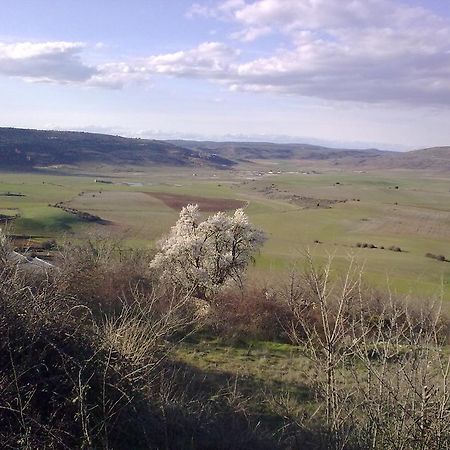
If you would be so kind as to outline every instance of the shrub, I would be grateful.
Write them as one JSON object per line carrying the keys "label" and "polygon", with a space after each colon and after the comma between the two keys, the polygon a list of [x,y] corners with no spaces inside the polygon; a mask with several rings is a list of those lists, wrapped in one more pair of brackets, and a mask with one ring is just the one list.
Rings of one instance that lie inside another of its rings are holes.
{"label": "shrub", "polygon": [[10,260],[10,256],[13,250],[10,240],[2,229],[0,227],[0,270],[2,270],[8,264]]}
{"label": "shrub", "polygon": [[53,272],[54,282],[61,294],[75,298],[96,313],[112,312],[117,309],[121,311],[123,302],[134,302],[134,293],[136,289],[149,295],[151,294],[155,283],[148,268],[148,263],[151,258],[151,252],[140,250],[124,249],[120,241],[106,238],[90,237],[85,241],[81,243],[64,242],[56,255],[55,260],[58,270]]}
{"label": "shrub", "polygon": [[[150,446],[145,428],[152,423],[151,404],[144,401],[143,390],[162,359],[164,338],[170,335],[171,327],[166,325],[155,334],[149,324],[173,324],[170,315],[158,320],[155,314],[146,314],[145,319],[134,310],[125,309],[129,330],[135,330],[142,326],[149,332],[145,338],[146,343],[156,341],[159,345],[145,347],[145,360],[140,356],[143,342],[131,333],[124,335],[129,353],[123,352],[123,342],[109,338],[124,334],[119,322],[111,322],[109,327],[93,315],[90,309],[75,299],[62,294],[50,277],[24,273],[15,268],[1,274],[0,301],[0,406],[0,440],[5,448],[16,448],[17,442],[21,448],[124,448],[131,443],[135,449]],[[121,427],[115,425],[119,420]]]}
{"label": "shrub", "polygon": [[290,342],[286,332],[292,319],[289,309],[278,293],[269,291],[265,288],[247,287],[241,291],[230,289],[218,295],[212,305],[207,318],[207,324],[217,333],[227,338],[272,340]]}
{"label": "shrub", "polygon": [[436,255],[432,253],[426,253],[425,256],[426,257],[433,259],[435,259],[442,262],[446,262],[448,261],[446,257],[443,255]]}
{"label": "shrub", "polygon": [[356,247],[361,248],[366,248],[375,249],[378,247],[375,244],[371,243],[364,243],[358,242],[356,245]]}

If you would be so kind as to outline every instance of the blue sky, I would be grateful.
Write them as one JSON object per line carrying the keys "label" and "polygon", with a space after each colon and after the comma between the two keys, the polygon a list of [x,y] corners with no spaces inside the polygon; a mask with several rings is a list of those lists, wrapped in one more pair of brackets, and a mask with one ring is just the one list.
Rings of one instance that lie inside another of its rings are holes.
{"label": "blue sky", "polygon": [[323,142],[336,145],[377,146],[401,149],[450,144],[450,2],[411,0],[164,0],[76,0],[2,0],[0,35],[0,125],[34,128],[74,129],[155,138],[238,139]]}

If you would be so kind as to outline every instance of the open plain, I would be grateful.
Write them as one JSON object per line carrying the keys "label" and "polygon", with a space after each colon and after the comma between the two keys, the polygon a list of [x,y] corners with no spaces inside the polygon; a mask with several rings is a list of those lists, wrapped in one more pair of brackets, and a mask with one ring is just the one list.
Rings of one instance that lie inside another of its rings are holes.
{"label": "open plain", "polygon": [[[450,300],[450,194],[450,183],[445,174],[415,170],[356,170],[352,168],[314,167],[301,161],[259,160],[232,169],[157,167],[142,168],[86,167],[66,170],[52,169],[22,173],[5,171],[0,174],[0,214],[15,218],[9,222],[14,234],[39,242],[50,239],[78,238],[93,233],[121,238],[129,246],[152,248],[174,223],[182,206],[195,202],[206,215],[218,210],[229,211],[243,206],[253,222],[267,233],[269,239],[249,272],[249,277],[272,279],[289,270],[295,264],[301,264],[307,250],[320,262],[333,256],[337,268],[344,267],[353,256],[364,267],[365,279],[380,289],[387,289],[416,298],[441,296]],[[86,212],[102,220],[90,221],[76,215],[71,210]],[[425,255],[443,255],[445,260],[430,258]]]}

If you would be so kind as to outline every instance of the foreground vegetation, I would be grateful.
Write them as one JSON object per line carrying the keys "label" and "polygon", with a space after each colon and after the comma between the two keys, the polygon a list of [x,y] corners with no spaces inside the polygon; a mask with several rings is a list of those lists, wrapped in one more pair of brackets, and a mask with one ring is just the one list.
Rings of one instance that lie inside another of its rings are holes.
{"label": "foreground vegetation", "polygon": [[57,268],[48,271],[28,270],[10,261],[10,242],[3,237],[0,252],[0,440],[4,448],[21,448],[248,449],[305,449],[445,449],[450,447],[450,362],[448,352],[449,322],[440,312],[440,302],[425,301],[419,306],[366,288],[360,268],[350,261],[345,272],[334,272],[331,263],[318,267],[306,256],[305,270],[264,286],[229,284],[206,300],[193,299],[193,291],[180,290],[150,265],[153,255],[146,251],[128,251],[112,240],[92,240],[82,243],[66,243],[57,251]]}

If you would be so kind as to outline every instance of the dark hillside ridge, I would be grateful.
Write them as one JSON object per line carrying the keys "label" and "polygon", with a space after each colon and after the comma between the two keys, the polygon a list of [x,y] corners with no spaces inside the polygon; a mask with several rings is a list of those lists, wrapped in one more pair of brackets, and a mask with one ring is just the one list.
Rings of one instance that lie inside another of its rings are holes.
{"label": "dark hillside ridge", "polygon": [[91,162],[114,165],[145,165],[198,166],[204,165],[219,168],[233,167],[235,162],[217,155],[213,155],[175,145],[165,141],[131,138],[93,133],[64,131],[51,131],[11,128],[0,128],[0,168],[13,168],[17,170],[30,170],[37,166],[74,165]]}

